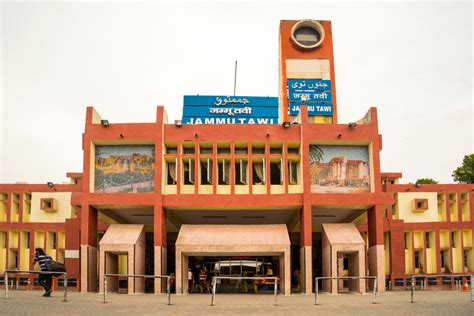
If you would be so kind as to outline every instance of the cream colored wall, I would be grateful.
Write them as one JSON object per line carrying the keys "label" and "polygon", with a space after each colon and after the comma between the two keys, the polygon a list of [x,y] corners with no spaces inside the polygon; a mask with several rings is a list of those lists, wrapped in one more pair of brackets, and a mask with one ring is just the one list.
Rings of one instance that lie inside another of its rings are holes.
{"label": "cream colored wall", "polygon": [[89,192],[94,192],[95,184],[95,144],[92,142],[91,141],[90,148],[90,158],[89,156],[90,162],[90,171],[89,176],[90,174]]}
{"label": "cream colored wall", "polygon": [[[438,208],[437,193],[429,192],[417,192],[415,193],[397,193],[398,214],[398,218],[403,220],[408,223],[417,222],[438,222]],[[428,210],[424,211],[412,211],[412,201],[415,199],[428,199]]]}
{"label": "cream colored wall", "polygon": [[295,79],[322,79],[329,80],[331,79],[330,68],[330,64],[328,59],[286,59],[286,74],[288,79],[294,78]]}
{"label": "cream colored wall", "polygon": [[[71,196],[72,192],[33,192],[32,195],[31,207],[31,211],[30,222],[65,222],[65,219],[72,218]],[[56,205],[57,211],[44,211],[40,209],[40,204],[41,198],[54,198],[56,201]]]}
{"label": "cream colored wall", "polygon": [[284,185],[272,185],[271,184],[270,189],[271,194],[283,194],[285,193],[285,189]]}
{"label": "cream colored wall", "polygon": [[235,185],[235,194],[249,194],[249,185]]}

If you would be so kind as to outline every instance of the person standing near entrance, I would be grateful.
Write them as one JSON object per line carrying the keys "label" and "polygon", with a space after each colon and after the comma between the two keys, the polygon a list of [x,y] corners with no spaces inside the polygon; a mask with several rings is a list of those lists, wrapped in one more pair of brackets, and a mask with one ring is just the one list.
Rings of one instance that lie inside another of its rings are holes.
{"label": "person standing near entrance", "polygon": [[188,270],[188,292],[190,295],[193,291],[193,274],[190,268]]}
{"label": "person standing near entrance", "polygon": [[[47,271],[47,264],[52,261],[52,258],[44,252],[42,248],[36,248],[35,250],[34,265],[37,261],[39,264],[41,272],[42,271]],[[50,297],[51,295],[52,278],[52,274],[39,274],[38,283],[44,288],[45,292],[43,295],[45,297]]]}

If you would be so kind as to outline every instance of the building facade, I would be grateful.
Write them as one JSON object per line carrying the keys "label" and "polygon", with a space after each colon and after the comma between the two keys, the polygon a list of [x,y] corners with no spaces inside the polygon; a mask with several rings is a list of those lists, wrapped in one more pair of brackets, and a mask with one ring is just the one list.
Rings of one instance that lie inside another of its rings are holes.
{"label": "building facade", "polygon": [[[164,107],[158,105],[155,123],[115,123],[106,121],[91,107],[87,107],[83,144],[83,171],[69,174],[70,182],[66,184],[0,184],[0,273],[7,269],[32,270],[34,248],[41,247],[55,259],[66,264],[70,282],[83,292],[103,291],[103,273],[176,275],[176,294],[188,293],[187,269],[206,265],[217,274],[241,276],[248,267],[254,269],[253,275],[272,274],[280,277],[280,291],[286,295],[292,291],[312,293],[316,276],[378,276],[378,290],[405,286],[407,277],[417,274],[445,274],[452,285],[454,275],[474,273],[473,230],[474,208],[472,204],[474,185],[424,185],[398,184],[401,173],[385,173],[380,170],[382,139],[378,127],[377,108],[370,108],[364,117],[351,123],[338,123],[331,22],[304,20],[300,21],[281,21],[279,48],[279,97],[275,104],[275,124],[248,124],[248,118],[240,124],[228,124],[220,115],[233,118],[259,112],[256,120],[264,118],[268,100],[259,108],[251,106],[261,99],[228,97],[216,97],[209,115],[217,115],[214,124],[195,124],[207,120],[185,115],[182,122],[168,123]],[[346,282],[331,281],[322,284],[323,289],[335,293],[347,290],[365,292],[364,281]],[[128,292],[161,291],[160,281],[153,284],[130,278],[126,287]],[[34,277],[18,275],[20,286],[34,286]],[[120,291],[122,279],[108,285],[111,291]]]}

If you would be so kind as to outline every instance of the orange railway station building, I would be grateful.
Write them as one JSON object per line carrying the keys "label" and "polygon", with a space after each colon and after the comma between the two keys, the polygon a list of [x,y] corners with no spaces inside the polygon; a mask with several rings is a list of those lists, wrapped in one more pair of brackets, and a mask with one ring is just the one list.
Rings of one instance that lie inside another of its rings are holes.
{"label": "orange railway station building", "polygon": [[[370,108],[364,117],[349,123],[339,123],[331,25],[330,21],[301,20],[279,22],[279,97],[226,96],[184,96],[183,119],[168,123],[165,107],[158,106],[154,123],[116,123],[105,120],[91,107],[87,107],[83,143],[83,171],[66,174],[70,181],[64,184],[0,184],[0,274],[7,269],[33,270],[34,248],[41,247],[56,260],[66,264],[70,285],[82,292],[102,292],[104,273],[163,275],[175,274],[174,291],[178,294],[189,294],[188,272],[204,269],[213,275],[230,276],[277,276],[280,294],[313,293],[317,276],[378,276],[378,291],[405,289],[412,275],[445,275],[429,280],[431,286],[452,287],[457,275],[474,273],[473,230],[474,209],[472,204],[474,185],[460,184],[415,185],[398,183],[402,174],[380,171],[380,155],[382,144],[376,108]],[[128,293],[161,293],[163,289],[160,281],[119,277],[108,282],[108,291]],[[320,284],[323,290],[331,293],[367,291],[364,280],[343,281],[332,280]],[[249,282],[248,286],[222,279],[219,291],[262,292],[268,290],[266,282]],[[16,278],[20,287],[35,288],[35,276],[18,274]]]}

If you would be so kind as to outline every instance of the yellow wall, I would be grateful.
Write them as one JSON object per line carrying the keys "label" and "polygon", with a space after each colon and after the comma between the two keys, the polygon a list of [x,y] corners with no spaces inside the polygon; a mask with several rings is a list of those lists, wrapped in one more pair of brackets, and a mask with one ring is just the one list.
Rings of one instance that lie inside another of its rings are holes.
{"label": "yellow wall", "polygon": [[6,248],[4,247],[6,243],[6,232],[2,231],[0,231],[0,273],[4,271],[6,267]]}
{"label": "yellow wall", "polygon": [[412,232],[405,232],[407,240],[407,243],[408,247],[406,247],[405,252],[405,273],[409,274],[413,273],[413,250],[412,237]]}
{"label": "yellow wall", "polygon": [[20,259],[20,267],[18,267],[22,270],[29,270],[30,254],[30,248],[26,248],[28,247],[27,240],[27,236],[28,232],[26,231],[22,231],[21,234],[20,246],[20,250],[19,250],[21,254]]}
{"label": "yellow wall", "polygon": [[454,231],[454,235],[455,247],[452,248],[453,266],[453,272],[457,273],[461,273],[462,272],[463,260],[463,256],[461,244],[461,235],[459,231]]}
{"label": "yellow wall", "polygon": [[[435,232],[431,231],[429,233],[429,242],[430,248],[426,248],[426,244],[425,243],[426,259],[426,273],[436,273],[437,271],[437,264],[436,260],[437,258],[438,252],[436,248],[435,237]],[[426,239],[426,235],[427,231],[425,231],[425,237]]]}
{"label": "yellow wall", "polygon": [[449,196],[450,214],[450,218],[451,222],[455,222],[458,221],[458,197],[457,193],[453,193],[448,195]]}
{"label": "yellow wall", "polygon": [[35,231],[34,234],[35,234],[34,241],[34,247],[37,248],[44,248],[45,235],[43,231]]}
{"label": "yellow wall", "polygon": [[[72,192],[33,192],[32,195],[31,207],[31,211],[30,222],[65,222],[65,219],[72,218],[71,196]],[[44,211],[40,209],[40,204],[41,198],[55,198],[57,211]]]}
{"label": "yellow wall", "polygon": [[389,275],[391,273],[390,266],[390,242],[389,238],[390,236],[388,232],[387,232],[385,233],[384,234],[384,246],[385,264],[385,271],[386,275]]}
{"label": "yellow wall", "polygon": [[462,221],[470,221],[470,210],[469,199],[469,195],[468,193],[464,193],[460,196],[462,197],[461,199],[462,217]]}
{"label": "yellow wall", "polygon": [[446,204],[446,194],[444,193],[438,193],[438,221],[442,222],[446,222],[447,221]]}
{"label": "yellow wall", "polygon": [[7,194],[5,193],[0,193],[0,222],[6,222],[7,218]]}
{"label": "yellow wall", "polygon": [[[414,193],[398,193],[397,196],[398,210],[397,214],[398,219],[403,219],[406,223],[415,222],[438,222],[438,208],[437,193],[429,192],[416,192]],[[424,211],[413,211],[412,204],[414,199],[428,199],[428,210]]]}
{"label": "yellow wall", "polygon": [[128,255],[124,254],[126,255],[118,255],[118,274],[128,274]]}

